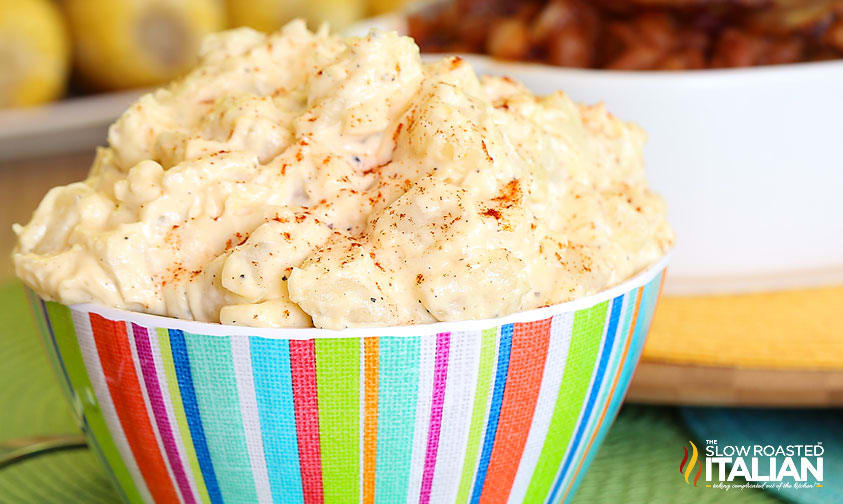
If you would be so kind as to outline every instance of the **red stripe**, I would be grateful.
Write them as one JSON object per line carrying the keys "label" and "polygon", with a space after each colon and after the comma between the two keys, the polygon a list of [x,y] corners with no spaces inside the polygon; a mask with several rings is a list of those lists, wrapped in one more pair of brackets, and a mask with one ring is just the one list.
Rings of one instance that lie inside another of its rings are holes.
{"label": "red stripe", "polygon": [[176,491],[170,478],[156,439],[143,398],[128,339],[125,324],[108,320],[92,312],[89,317],[100,362],[114,407],[130,448],[141,473],[154,500],[159,503],[179,503]]}
{"label": "red stripe", "polygon": [[551,318],[540,321],[514,324],[514,334],[512,340],[509,365],[497,431],[486,478],[480,499],[480,503],[492,503],[507,502],[525,446],[539,393],[549,345]]}
{"label": "red stripe", "polygon": [[306,504],[321,504],[324,500],[322,478],[316,371],[315,344],[313,340],[293,340],[289,342],[290,352],[290,361],[298,447],[304,500]]}

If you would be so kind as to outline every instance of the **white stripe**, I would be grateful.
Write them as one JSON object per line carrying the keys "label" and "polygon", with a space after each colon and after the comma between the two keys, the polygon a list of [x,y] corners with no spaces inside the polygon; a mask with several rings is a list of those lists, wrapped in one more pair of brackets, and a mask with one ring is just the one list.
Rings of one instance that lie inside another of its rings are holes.
{"label": "white stripe", "polygon": [[[582,450],[583,445],[578,446],[576,451],[572,457],[571,462],[568,466],[566,474],[561,474],[565,459],[571,451],[573,442],[581,423],[590,421],[592,417],[584,418],[585,408],[598,374],[600,357],[605,345],[607,339],[608,323],[611,312],[611,302],[609,300],[605,317],[603,329],[599,346],[596,355],[593,369],[591,377],[583,398],[578,419],[573,428],[570,440],[562,459],[563,463],[556,475],[551,486],[546,502],[550,502],[549,498],[557,481],[562,477],[562,483],[557,494],[557,502],[561,501],[561,498],[570,482],[570,477],[576,464],[577,458],[576,454]],[[587,422],[581,440],[587,439],[589,435],[588,423]],[[595,414],[597,408],[592,408],[591,416]]]}
{"label": "white stripe", "polygon": [[173,403],[170,394],[169,386],[164,369],[159,342],[159,337],[155,328],[147,328],[150,339],[150,343],[162,397],[166,410],[173,438],[177,448],[178,454],[183,470],[190,485],[196,503],[201,502],[198,485],[186,455],[185,442],[176,419]]}
{"label": "white stripe", "polygon": [[272,495],[265,461],[259,415],[253,378],[249,341],[248,337],[230,337],[231,349],[240,407],[240,411],[254,482],[259,503],[272,503]]}
{"label": "white stripe", "polygon": [[[84,362],[97,402],[109,431],[116,447],[143,500],[149,503],[154,502],[133,455],[111,399],[97,351],[88,313],[72,310],[71,314],[80,349]],[[83,401],[89,401],[83,391],[79,391]]]}
{"label": "white stripe", "polygon": [[[486,395],[486,403],[483,410],[483,418],[481,426],[479,441],[474,456],[475,460],[471,478],[468,490],[468,501],[470,501],[472,495],[483,448],[487,429],[494,392],[501,340],[501,330],[502,326],[495,327],[495,333],[492,344],[494,349],[491,364],[490,378]],[[482,330],[481,332],[481,343],[482,341]],[[479,365],[478,367],[478,376],[479,374]],[[460,472],[460,478],[462,477]]]}
{"label": "white stripe", "polygon": [[134,366],[139,383],[148,418],[158,445],[159,453],[164,462],[171,483],[181,503],[185,502],[179,490],[179,486],[176,482],[164,444],[162,440],[149,398],[145,380],[138,355],[133,330],[131,323],[125,322],[125,328]]}
{"label": "white stripe", "polygon": [[574,315],[570,313],[552,317],[548,350],[535,410],[522,457],[520,461],[508,502],[513,503],[521,503],[525,497],[534,471],[546,439],[550,424],[555,408],[563,376],[571,340]]}
{"label": "white stripe", "polygon": [[[635,293],[624,296],[615,331],[615,340],[606,365],[606,373],[603,377],[603,381],[592,411],[592,416],[584,433],[580,445],[569,466],[570,471],[566,477],[557,496],[561,499],[565,492],[566,487],[572,484],[574,474],[581,463],[585,463],[585,457],[589,456],[585,451],[591,438],[597,434],[596,429],[601,428],[608,422],[612,422],[612,418],[605,417],[598,428],[597,423],[604,409],[608,407],[609,393],[616,376],[620,371],[619,361],[626,342],[626,333],[622,332],[624,328],[624,320],[629,310],[635,310]],[[603,335],[604,341],[608,335],[609,319],[607,318],[605,326],[606,330]],[[607,317],[611,314],[611,304],[610,302]],[[592,445],[591,449],[594,450],[600,447]],[[578,476],[582,476],[582,470],[579,470]]]}
{"label": "white stripe", "polygon": [[431,410],[437,334],[431,335],[421,336],[420,346],[418,387],[417,392],[418,401],[416,407],[413,446],[408,484],[407,503],[416,503],[419,499],[424,467]]}
{"label": "white stripe", "polygon": [[[626,343],[629,339],[625,325],[625,320],[630,311],[634,310],[635,300],[636,296],[634,292],[624,296],[621,309],[619,314],[614,343],[615,347],[609,359],[607,366],[607,372],[605,377],[603,390],[597,404],[601,406],[600,411],[601,415],[604,408],[608,408],[608,403],[612,399],[609,395],[612,386],[617,376],[621,371],[620,360],[623,354]],[[601,427],[605,422],[613,420],[610,418],[604,418]]]}
{"label": "white stripe", "polygon": [[440,435],[430,502],[435,503],[454,502],[457,494],[467,442],[478,375],[482,332],[470,332],[451,334],[446,387]]}

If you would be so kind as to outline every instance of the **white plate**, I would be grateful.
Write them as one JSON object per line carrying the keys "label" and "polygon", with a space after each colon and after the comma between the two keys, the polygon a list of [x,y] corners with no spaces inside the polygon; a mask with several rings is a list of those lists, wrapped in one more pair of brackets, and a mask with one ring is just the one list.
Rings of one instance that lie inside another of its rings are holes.
{"label": "white plate", "polygon": [[140,89],[120,92],[95,95],[64,100],[36,107],[0,110],[0,160],[17,159],[69,152],[77,152],[91,150],[95,146],[105,144],[107,127],[133,102],[145,91]]}
{"label": "white plate", "polygon": [[[462,55],[480,73],[511,76],[541,95],[561,89],[575,100],[586,103],[605,102],[609,110],[618,117],[640,123],[650,136],[644,153],[650,184],[665,197],[678,240],[665,288],[667,293],[720,293],[843,284],[843,61],[808,63],[739,69],[668,72],[632,72],[572,69],[536,64],[505,62],[478,55]],[[406,19],[396,14],[363,21],[350,29],[350,33],[363,34],[373,27],[406,31]]]}

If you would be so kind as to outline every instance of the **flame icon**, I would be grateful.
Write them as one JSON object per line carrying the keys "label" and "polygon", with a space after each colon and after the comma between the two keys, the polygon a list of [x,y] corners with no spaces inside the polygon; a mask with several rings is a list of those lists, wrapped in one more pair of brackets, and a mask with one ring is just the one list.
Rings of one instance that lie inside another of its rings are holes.
{"label": "flame icon", "polygon": [[[688,440],[692,449],[690,461],[688,459],[689,454],[687,448],[683,446],[684,455],[679,467],[680,471],[680,474],[684,474],[684,479],[686,483],[690,483],[689,479],[696,464],[697,471],[695,476],[693,479],[693,485],[696,486],[701,473],[702,463],[697,464],[699,455],[698,450],[692,441]],[[687,467],[686,462],[688,462]]]}

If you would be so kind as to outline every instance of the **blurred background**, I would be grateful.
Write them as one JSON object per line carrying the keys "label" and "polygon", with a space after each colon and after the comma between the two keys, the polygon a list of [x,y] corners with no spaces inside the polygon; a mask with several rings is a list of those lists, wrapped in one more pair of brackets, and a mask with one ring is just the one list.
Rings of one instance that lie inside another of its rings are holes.
{"label": "blurred background", "polygon": [[361,19],[401,10],[409,13],[408,30],[425,52],[485,53],[498,58],[547,63],[566,67],[601,68],[620,70],[676,70],[767,65],[843,58],[843,9],[837,0],[471,0],[410,2],[397,0],[0,0],[0,108],[26,107],[88,94],[151,86],[167,82],[192,68],[203,36],[211,32],[245,26],[270,33],[293,18],[305,18],[313,29],[325,22],[340,32]]}
{"label": "blurred background", "polygon": [[[39,435],[76,433],[39,344],[8,257],[14,244],[11,223],[26,222],[48,188],[84,178],[109,125],[143,92],[188,72],[206,33],[245,26],[270,33],[295,17],[305,18],[312,29],[328,22],[333,30],[361,35],[373,27],[395,29],[413,36],[424,53],[459,53],[482,73],[513,75],[539,94],[562,89],[581,102],[605,101],[615,115],[641,123],[651,135],[645,153],[651,184],[666,197],[679,242],[659,309],[628,396],[628,403],[599,454],[578,495],[577,502],[843,502],[843,428],[843,337],[843,169],[840,119],[843,115],[843,0],[448,0],[413,2],[402,0],[0,0],[0,307],[0,362],[0,415],[0,457],[7,441]],[[825,442],[827,456],[825,492],[702,492],[673,477],[685,441],[712,437],[742,442]],[[79,502],[112,502],[115,497],[101,468],[88,452],[67,452],[0,469],[0,502],[66,502],[73,493]]]}
{"label": "blurred background", "polygon": [[80,95],[149,86],[164,83],[184,73],[193,65],[203,37],[212,32],[244,26],[267,32],[274,31],[293,18],[304,17],[314,29],[326,21],[337,31],[368,15],[380,14],[399,7],[401,0],[128,0],[0,0],[0,108],[29,106]]}

